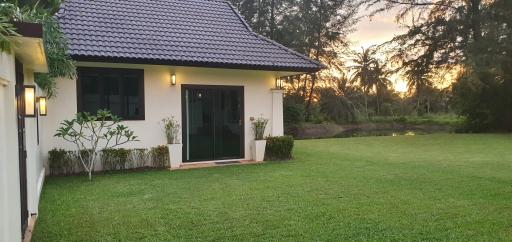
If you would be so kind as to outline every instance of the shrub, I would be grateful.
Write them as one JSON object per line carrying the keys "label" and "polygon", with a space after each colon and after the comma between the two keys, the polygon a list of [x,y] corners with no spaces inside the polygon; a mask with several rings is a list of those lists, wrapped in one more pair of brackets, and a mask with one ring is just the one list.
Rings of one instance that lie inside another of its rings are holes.
{"label": "shrub", "polygon": [[150,159],[150,155],[147,149],[143,149],[141,148],[139,149],[134,149],[131,151],[131,155],[132,167],[137,168],[141,167],[145,167],[147,163]]}
{"label": "shrub", "polygon": [[101,160],[103,168],[104,171],[109,170],[123,170],[127,168],[127,164],[128,164],[131,151],[127,149],[121,148],[117,149],[106,149],[102,150]]}
{"label": "shrub", "polygon": [[63,150],[64,149],[53,149],[49,151],[49,155],[48,159],[50,172],[51,175],[62,175],[71,174],[75,172],[75,164],[76,164],[73,159],[74,157],[71,152]]}
{"label": "shrub", "polygon": [[163,145],[162,145],[160,146],[159,146],[151,148],[151,157],[152,165],[155,167],[167,167],[169,164],[169,154],[167,146]]}
{"label": "shrub", "polygon": [[282,136],[278,137],[268,137],[267,139],[265,155],[265,160],[284,160],[291,159],[292,157],[292,152],[294,144],[294,140],[292,136]]}

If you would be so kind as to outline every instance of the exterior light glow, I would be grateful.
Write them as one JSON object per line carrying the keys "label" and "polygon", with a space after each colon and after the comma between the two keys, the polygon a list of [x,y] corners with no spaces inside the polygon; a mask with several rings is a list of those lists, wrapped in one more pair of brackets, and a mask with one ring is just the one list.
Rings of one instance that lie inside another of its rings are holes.
{"label": "exterior light glow", "polygon": [[25,117],[35,117],[36,113],[36,99],[35,95],[36,89],[34,85],[26,85],[25,87],[24,85],[25,113]]}
{"label": "exterior light glow", "polygon": [[174,73],[172,74],[171,75],[171,79],[170,82],[171,80],[171,85],[174,86],[176,85],[176,74]]}
{"label": "exterior light glow", "polygon": [[280,78],[276,78],[275,81],[275,88],[278,89],[282,89],[283,87],[283,80]]}
{"label": "exterior light glow", "polygon": [[39,112],[40,116],[46,116],[47,114],[47,102],[46,97],[40,97],[38,98],[39,106]]}

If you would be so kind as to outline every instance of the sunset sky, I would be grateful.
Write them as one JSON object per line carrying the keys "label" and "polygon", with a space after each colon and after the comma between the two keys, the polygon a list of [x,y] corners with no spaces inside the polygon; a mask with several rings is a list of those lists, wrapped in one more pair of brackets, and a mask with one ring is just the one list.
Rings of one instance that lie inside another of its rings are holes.
{"label": "sunset sky", "polygon": [[[400,27],[394,20],[395,12],[393,11],[381,13],[371,18],[367,17],[363,17],[359,23],[354,27],[355,31],[349,35],[349,38],[352,42],[353,49],[360,51],[362,47],[366,48],[373,45],[378,45],[392,39],[395,35],[400,34],[405,32],[405,29]],[[396,76],[391,78],[394,83],[394,89],[401,92],[405,92],[407,89],[406,83],[398,76]],[[371,10],[368,10],[361,13],[362,16],[368,15]]]}

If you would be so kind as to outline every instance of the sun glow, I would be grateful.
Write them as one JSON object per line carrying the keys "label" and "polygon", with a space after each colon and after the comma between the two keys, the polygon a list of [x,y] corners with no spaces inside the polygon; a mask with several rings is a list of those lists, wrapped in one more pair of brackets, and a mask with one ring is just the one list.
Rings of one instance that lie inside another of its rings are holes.
{"label": "sun glow", "polygon": [[407,92],[408,88],[407,87],[407,83],[404,81],[400,80],[396,80],[394,83],[394,89],[398,92],[403,93]]}

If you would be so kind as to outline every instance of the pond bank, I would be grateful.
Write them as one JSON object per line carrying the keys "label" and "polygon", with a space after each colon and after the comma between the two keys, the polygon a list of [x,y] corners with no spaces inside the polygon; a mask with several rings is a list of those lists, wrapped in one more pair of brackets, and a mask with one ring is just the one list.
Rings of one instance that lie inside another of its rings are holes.
{"label": "pond bank", "polygon": [[315,124],[306,124],[288,129],[288,132],[298,139],[335,138],[359,137],[368,136],[385,136],[408,135],[415,135],[437,133],[449,133],[454,131],[454,127],[449,125],[429,124],[405,124],[392,122],[394,123],[373,123],[351,124],[335,124],[331,123]]}

